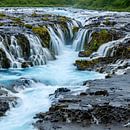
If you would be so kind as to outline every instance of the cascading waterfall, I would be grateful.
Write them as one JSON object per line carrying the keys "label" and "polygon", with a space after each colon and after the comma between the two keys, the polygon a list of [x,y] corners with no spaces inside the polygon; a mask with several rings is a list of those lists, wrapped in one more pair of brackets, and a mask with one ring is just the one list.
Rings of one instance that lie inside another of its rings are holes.
{"label": "cascading waterfall", "polygon": [[42,45],[40,39],[36,36],[32,34],[26,34],[24,35],[28,38],[30,45],[30,55],[29,59],[32,63],[34,65],[42,65],[46,64],[47,61],[53,59],[53,58],[50,52],[47,48],[42,47]]}
{"label": "cascading waterfall", "polygon": [[[62,53],[63,49],[65,44],[68,44],[68,40],[72,39],[71,40],[71,44],[74,36],[73,33],[72,28],[73,30],[73,26],[78,26],[78,25],[75,20],[67,22],[67,24],[66,28],[64,28],[59,24],[49,25],[47,26],[51,39],[50,44],[50,48],[45,48],[42,46],[42,42],[40,38],[34,34],[28,33],[13,35],[9,36],[10,44],[1,36],[1,47],[5,53],[10,62],[10,67],[13,68],[21,68],[23,62],[24,63],[29,63],[34,66],[37,65],[42,65],[46,64],[48,60],[50,60],[54,59],[54,56],[50,53],[50,49],[53,54],[55,55],[58,55]],[[24,55],[25,50],[22,50],[26,48],[22,47],[26,45],[22,44],[24,45],[20,45],[23,43],[19,43],[18,37],[22,37],[20,36],[23,35],[24,39],[28,40],[28,42],[24,44],[29,44],[25,46],[30,49],[28,50],[29,56]]]}
{"label": "cascading waterfall", "polygon": [[[10,63],[10,67],[13,68],[21,68],[22,63],[24,62],[28,62],[28,61],[32,63],[34,65],[42,65],[47,64],[45,63],[49,60],[52,60],[53,58],[52,54],[50,52],[47,48],[42,47],[41,41],[40,40],[36,35],[32,34],[27,34],[28,33],[24,34],[21,34],[28,38],[29,44],[28,48],[30,48],[29,53],[30,51],[30,55],[29,58],[25,57],[24,58],[23,52],[24,54],[24,50],[22,50],[22,48],[16,36],[11,36],[9,37],[10,43],[11,44],[7,43],[7,42],[1,35],[0,37],[1,41],[0,42],[0,47],[3,51],[8,59],[9,59]],[[2,69],[2,66],[1,67]]]}
{"label": "cascading waterfall", "polygon": [[[11,53],[11,51],[9,51],[13,47],[11,46],[11,48],[9,47],[9,50],[7,49],[7,47],[5,46],[5,41],[4,41],[4,38],[2,36],[0,36],[1,41],[0,41],[0,49],[2,49],[4,52],[6,56],[9,60],[11,62],[11,67],[14,67],[15,64],[17,64],[17,66],[19,66],[18,63],[15,59],[14,55]],[[12,42],[12,40],[11,40],[11,45],[12,45],[13,42]],[[2,68],[2,65],[1,68]],[[4,58],[6,58],[4,57]],[[9,45],[8,45],[9,46]],[[0,64],[1,65],[1,64]]]}
{"label": "cascading waterfall", "polygon": [[106,43],[100,46],[98,50],[96,51],[98,52],[94,52],[92,55],[92,57],[96,56],[97,57],[104,57],[111,56],[112,57],[114,53],[115,49],[116,46],[121,44],[125,44],[126,43],[129,38],[130,40],[130,35],[126,35],[125,38],[124,38],[117,40]]}
{"label": "cascading waterfall", "polygon": [[73,42],[73,48],[77,51],[83,50],[84,48],[85,41],[87,43],[89,43],[90,39],[91,39],[91,35],[89,30],[87,29],[83,29],[81,28],[76,34],[76,35]]}
{"label": "cascading waterfall", "polygon": [[57,55],[61,54],[62,51],[65,43],[64,35],[62,31],[60,26],[58,25],[53,26],[55,27],[51,27],[49,24],[48,29],[48,30],[50,34],[51,40],[51,44],[50,42],[51,45],[50,50],[51,48],[52,52],[54,52],[55,55]]}

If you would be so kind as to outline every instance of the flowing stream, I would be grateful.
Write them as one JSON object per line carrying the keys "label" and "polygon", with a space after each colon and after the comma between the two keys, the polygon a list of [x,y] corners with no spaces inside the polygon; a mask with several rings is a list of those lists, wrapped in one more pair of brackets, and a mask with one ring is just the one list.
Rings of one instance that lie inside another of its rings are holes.
{"label": "flowing stream", "polygon": [[[29,44],[31,49],[31,60],[34,60],[34,65],[42,65],[24,69],[18,69],[0,70],[0,84],[9,86],[9,84],[21,78],[26,78],[33,82],[31,84],[29,87],[18,91],[20,92],[12,95],[19,97],[18,104],[15,108],[11,108],[11,110],[7,112],[5,117],[0,118],[0,130],[34,130],[32,123],[35,122],[33,118],[37,113],[42,112],[46,112],[49,108],[51,104],[51,100],[49,98],[49,94],[52,94],[58,88],[63,88],[61,87],[70,88],[76,94],[81,91],[83,91],[87,88],[82,86],[83,81],[97,79],[103,79],[105,75],[94,72],[84,71],[80,71],[76,70],[76,68],[73,64],[78,57],[78,51],[83,49],[83,45],[85,40],[85,35],[87,34],[87,30],[79,30],[75,38],[75,39],[71,45],[65,42],[64,36],[62,31],[58,25],[55,25],[58,33],[57,35],[51,27],[52,26],[48,26],[49,32],[51,36],[52,44],[52,49],[56,56],[56,60],[50,61],[51,56],[47,49],[43,49],[39,40],[35,37],[31,35],[26,34],[26,36],[30,42]],[[57,14],[59,15],[68,16],[74,18],[82,23],[82,25],[87,25],[86,20],[93,16],[98,16],[100,12],[96,11],[86,11],[73,9],[73,10],[65,9],[65,10],[46,8],[40,8],[36,10],[43,13]],[[20,52],[16,52],[19,59],[14,60],[12,53],[9,55],[7,50],[3,45],[3,39],[1,36],[0,47],[8,54],[6,54],[12,61],[12,62],[21,60]],[[22,10],[24,10],[24,13],[31,13],[35,10],[31,8],[30,9],[22,8],[16,11],[20,12]],[[6,13],[15,12],[14,8],[10,8],[12,9],[6,10]],[[17,44],[12,43],[12,49],[16,50]],[[100,15],[111,14],[111,12],[101,12]],[[70,33],[70,37],[73,37],[72,31],[72,27],[69,27]],[[14,37],[12,37],[12,41],[16,41]],[[97,51],[102,52],[101,48]],[[1,11],[5,11],[5,9],[0,9]],[[87,40],[91,37],[88,35]],[[44,63],[48,61],[48,62],[45,66]],[[36,80],[37,82],[32,81],[32,79]],[[71,26],[69,22],[68,26]]]}
{"label": "flowing stream", "polygon": [[34,83],[33,82],[29,89],[27,88],[14,95],[20,98],[20,100],[17,106],[17,107],[11,109],[11,111],[7,112],[7,116],[2,118],[0,121],[0,124],[1,130],[32,130],[33,128],[32,124],[33,122],[33,118],[35,114],[42,111],[43,112],[47,111],[51,103],[49,99],[49,94],[53,93],[57,88],[63,87],[67,87],[71,89],[76,92],[77,92],[77,90],[81,91],[85,89],[84,87],[79,84],[83,82],[83,81],[91,79],[96,79],[105,78],[103,77],[105,76],[95,72],[81,71],[76,70],[76,69],[73,65],[74,60],[77,58],[77,52],[73,51],[74,50],[70,47],[72,46],[65,45],[63,51],[61,55],[57,56],[57,60],[53,61],[50,61],[47,65],[25,69],[17,69],[13,70],[3,71],[0,74],[0,82],[3,83],[18,79],[22,77],[28,78],[32,78],[37,80],[41,82]]}

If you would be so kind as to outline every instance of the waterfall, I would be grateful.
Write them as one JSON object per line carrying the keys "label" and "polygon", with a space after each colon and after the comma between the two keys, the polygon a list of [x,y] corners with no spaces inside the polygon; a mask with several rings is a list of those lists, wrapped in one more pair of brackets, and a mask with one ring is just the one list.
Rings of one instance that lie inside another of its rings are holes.
{"label": "waterfall", "polygon": [[111,41],[100,46],[98,50],[96,51],[98,52],[94,52],[92,55],[92,57],[96,56],[97,57],[104,57],[111,56],[112,57],[114,53],[114,48],[118,45],[127,43],[127,40],[130,40],[130,35],[126,35],[125,38],[119,39],[120,40]]}
{"label": "waterfall", "polygon": [[[0,39],[1,37],[0,47],[6,55],[7,59],[11,62],[9,63],[11,68],[21,68],[23,64],[31,65],[35,66],[36,65],[42,65],[46,64],[48,60],[51,60],[55,58],[52,55],[52,54],[57,55],[61,54],[63,51],[65,43],[66,44],[68,44],[68,41],[72,41],[69,43],[72,43],[73,36],[73,32],[72,30],[74,25],[78,26],[78,24],[74,21],[69,21],[68,23],[67,21],[67,25],[64,29],[60,24],[48,25],[47,28],[50,35],[51,40],[50,41],[50,48],[44,48],[43,45],[44,41],[40,41],[42,40],[37,36],[34,34],[25,32],[25,33],[12,34],[8,36],[8,39],[6,34],[5,33],[3,37],[1,34]],[[2,69],[2,66],[1,67]]]}
{"label": "waterfall", "polygon": [[[1,38],[0,45],[0,49],[2,49],[5,54],[6,57],[2,57],[5,58],[7,58],[10,62],[10,66],[13,67],[17,67],[15,66],[19,67],[20,65],[21,64],[17,62],[14,55],[13,56],[14,51],[13,49],[15,49],[13,47],[15,46],[12,46],[13,42],[13,38],[14,38],[12,35],[11,40],[11,45],[10,46],[5,44],[8,44],[6,43],[5,42],[5,41],[3,37],[1,35],[0,37]],[[9,50],[6,48],[9,47]],[[2,69],[1,63],[0,66]],[[10,51],[11,49],[12,48],[12,51]],[[16,51],[18,52],[18,50],[15,50]],[[6,37],[6,36],[5,35],[5,37]]]}
{"label": "waterfall", "polygon": [[28,38],[30,45],[30,54],[29,61],[31,61],[33,65],[43,65],[47,63],[47,61],[53,59],[51,54],[47,48],[42,47],[42,45],[40,39],[36,36],[32,34],[26,34],[24,35]]}
{"label": "waterfall", "polygon": [[51,38],[50,48],[52,52],[56,55],[57,55],[61,54],[65,43],[63,31],[62,31],[60,26],[58,25],[56,25],[53,27],[49,25],[48,28],[49,33]]}
{"label": "waterfall", "polygon": [[73,48],[77,51],[83,50],[84,46],[84,45],[87,39],[87,42],[89,39],[88,35],[87,38],[86,40],[86,34],[87,36],[88,32],[90,30],[84,29],[81,28],[77,33],[74,39],[73,44]]}
{"label": "waterfall", "polygon": [[[0,36],[0,48],[2,52],[3,54],[4,52],[4,56],[2,55],[1,54],[1,58],[6,58],[8,59],[10,63],[9,63],[11,68],[21,68],[22,64],[22,63],[27,62],[31,62],[32,65],[42,65],[46,64],[48,60],[52,60],[53,58],[49,50],[48,49],[43,47],[40,40],[37,36],[32,34],[26,34],[28,33],[24,34],[21,34],[25,36],[24,38],[28,37],[27,38],[29,42],[29,45],[25,45],[28,47],[29,51],[29,57],[26,57],[24,56],[25,50],[23,50],[22,46],[17,38],[17,36],[11,35],[13,36],[9,36],[10,43],[7,42],[6,34],[5,37]],[[1,63],[0,66],[2,69]]]}

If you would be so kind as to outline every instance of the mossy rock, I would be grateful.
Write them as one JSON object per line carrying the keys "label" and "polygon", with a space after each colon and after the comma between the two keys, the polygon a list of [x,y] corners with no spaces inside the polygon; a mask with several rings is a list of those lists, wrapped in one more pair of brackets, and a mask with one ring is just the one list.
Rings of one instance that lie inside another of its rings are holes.
{"label": "mossy rock", "polygon": [[116,46],[114,49],[113,57],[117,57],[125,59],[129,59],[130,57],[130,48],[124,45],[118,45],[120,46]]}
{"label": "mossy rock", "polygon": [[43,17],[42,20],[44,21],[48,21],[51,20],[47,17]]}
{"label": "mossy rock", "polygon": [[32,29],[33,26],[30,24],[24,24],[25,27],[29,29]]}
{"label": "mossy rock", "polygon": [[33,17],[37,17],[39,15],[35,12],[34,12],[30,15]]}
{"label": "mossy rock", "polygon": [[0,18],[3,18],[7,16],[3,13],[0,13]]}
{"label": "mossy rock", "polygon": [[110,63],[115,63],[118,59],[118,57],[98,57],[100,58],[89,60],[77,60],[75,61],[75,65],[76,65],[78,70],[94,70],[98,68],[99,66],[99,68],[104,66],[105,65],[112,64]]}
{"label": "mossy rock", "polygon": [[121,38],[121,35],[117,33],[117,32],[113,30],[109,30],[109,31],[105,29],[103,29],[97,32],[94,32],[92,35],[92,41],[91,39],[90,43],[87,43],[84,45],[85,51],[87,54],[90,54],[88,55],[87,56],[91,55],[93,52],[97,51],[99,47],[103,44],[113,40],[117,40],[117,39]]}
{"label": "mossy rock", "polygon": [[69,22],[69,18],[68,18],[64,16],[61,16],[57,18],[57,20],[59,23],[61,27],[65,34],[68,30],[67,22]]}
{"label": "mossy rock", "polygon": [[108,18],[102,23],[105,24],[107,26],[113,26],[117,23],[114,21],[109,20],[109,18]]}
{"label": "mossy rock", "polygon": [[75,26],[74,26],[72,30],[74,32],[72,33],[77,33],[79,29],[79,27]]}
{"label": "mossy rock", "polygon": [[16,17],[17,18],[14,17],[12,18],[11,18],[14,23],[15,24],[20,26],[24,26],[24,24],[21,19]]}
{"label": "mossy rock", "polygon": [[35,34],[39,36],[43,42],[42,46],[43,44],[43,47],[45,47],[49,48],[50,40],[50,35],[46,27],[33,27],[32,30]]}
{"label": "mossy rock", "polygon": [[130,47],[127,48],[127,49],[130,54]]}
{"label": "mossy rock", "polygon": [[0,26],[3,26],[4,24],[5,23],[0,23]]}
{"label": "mossy rock", "polygon": [[6,68],[6,69],[10,68],[10,61],[7,57],[5,52],[1,49],[0,50],[0,65],[2,68]]}
{"label": "mossy rock", "polygon": [[76,67],[77,65],[78,70],[85,70],[89,68],[93,68],[95,64],[96,65],[98,63],[99,63],[98,59],[94,59],[96,60],[89,60],[91,61],[85,60],[76,60],[75,63]]}
{"label": "mossy rock", "polygon": [[22,54],[25,59],[28,59],[30,55],[30,45],[29,41],[25,35],[23,34],[19,34],[15,36],[17,40],[18,45],[20,46],[22,50]]}
{"label": "mossy rock", "polygon": [[80,57],[89,57],[92,53],[92,51],[90,50],[86,50],[88,51],[80,51],[78,55]]}

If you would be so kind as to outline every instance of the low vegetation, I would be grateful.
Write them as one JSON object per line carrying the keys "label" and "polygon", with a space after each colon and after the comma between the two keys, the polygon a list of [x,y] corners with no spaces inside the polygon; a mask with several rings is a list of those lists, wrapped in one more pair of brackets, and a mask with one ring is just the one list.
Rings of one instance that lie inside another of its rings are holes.
{"label": "low vegetation", "polygon": [[35,6],[39,7],[44,6],[72,6],[77,7],[90,9],[109,10],[126,11],[130,11],[130,0],[0,0],[0,5],[1,7],[5,6],[3,7],[10,6]]}

